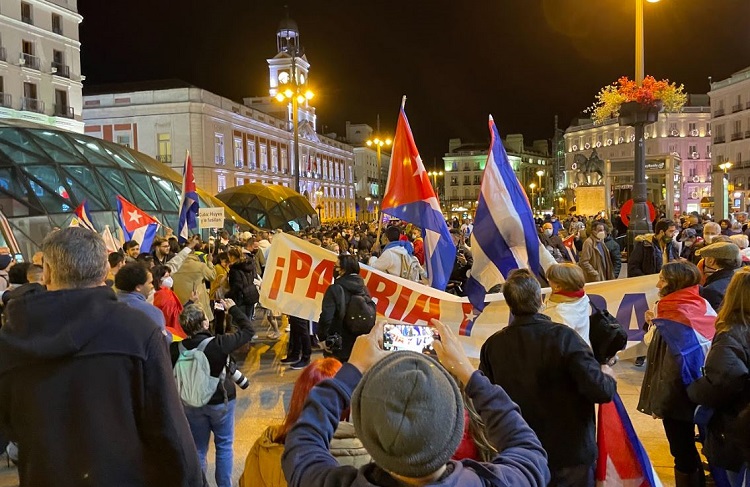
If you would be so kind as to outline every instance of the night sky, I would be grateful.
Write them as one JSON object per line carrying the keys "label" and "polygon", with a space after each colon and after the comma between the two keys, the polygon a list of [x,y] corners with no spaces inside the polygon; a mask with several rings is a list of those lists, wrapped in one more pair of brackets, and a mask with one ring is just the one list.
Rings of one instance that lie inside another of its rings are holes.
{"label": "night sky", "polygon": [[[266,59],[276,54],[276,31],[286,3],[299,27],[303,46],[311,64],[310,83],[316,95],[319,131],[343,134],[346,120],[374,125],[379,113],[382,131],[393,133],[402,93],[408,96],[406,109],[421,155],[428,168],[447,151],[449,137],[475,142],[488,141],[487,116],[493,114],[503,138],[509,133],[523,133],[529,146],[532,139],[552,138],[556,113],[563,129],[591,103],[599,89],[623,75],[633,76],[635,7],[633,0],[435,0],[429,1],[293,0],[265,1],[242,0],[79,0],[79,12],[85,17],[80,27],[82,67],[88,85],[157,79],[178,78],[231,99],[267,94],[268,73]],[[689,93],[707,93],[709,75],[716,81],[750,65],[750,0],[664,0],[645,4],[646,73],[684,84]]]}

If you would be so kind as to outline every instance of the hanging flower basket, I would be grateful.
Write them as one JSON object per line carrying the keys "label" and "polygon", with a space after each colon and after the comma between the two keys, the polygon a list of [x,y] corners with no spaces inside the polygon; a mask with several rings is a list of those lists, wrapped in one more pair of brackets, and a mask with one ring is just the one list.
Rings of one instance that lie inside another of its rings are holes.
{"label": "hanging flower basket", "polygon": [[656,100],[653,104],[643,104],[636,101],[626,102],[621,105],[619,111],[619,123],[623,126],[634,126],[638,124],[649,124],[657,121],[659,112],[663,109],[663,104],[660,100]]}
{"label": "hanging flower basket", "polygon": [[647,76],[640,85],[626,77],[622,77],[615,83],[604,88],[597,94],[595,103],[585,111],[591,113],[594,123],[600,124],[612,118],[616,118],[620,116],[621,109],[632,110],[629,105],[626,109],[625,104],[634,103],[642,107],[649,113],[653,112],[657,114],[662,109],[668,112],[679,112],[687,101],[687,95],[684,91],[683,85],[678,86],[666,80],[657,81],[651,76]]}

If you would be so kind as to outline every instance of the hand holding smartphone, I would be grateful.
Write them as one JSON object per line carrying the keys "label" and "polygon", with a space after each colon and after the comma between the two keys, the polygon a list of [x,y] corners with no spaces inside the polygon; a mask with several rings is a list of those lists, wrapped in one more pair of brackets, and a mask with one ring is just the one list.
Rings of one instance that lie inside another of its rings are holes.
{"label": "hand holding smartphone", "polygon": [[421,353],[425,353],[434,354],[433,341],[440,341],[440,336],[435,328],[427,326],[385,324],[383,334],[383,350],[388,351],[394,351],[409,350]]}

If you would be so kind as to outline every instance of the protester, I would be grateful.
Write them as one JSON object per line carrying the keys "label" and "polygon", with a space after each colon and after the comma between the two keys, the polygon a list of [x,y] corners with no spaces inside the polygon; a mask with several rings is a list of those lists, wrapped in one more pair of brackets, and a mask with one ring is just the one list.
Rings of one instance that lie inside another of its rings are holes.
{"label": "protester", "polygon": [[[204,473],[207,466],[207,454],[210,434],[213,434],[216,453],[215,464],[215,477],[218,487],[230,487],[232,483],[234,420],[236,397],[235,381],[232,377],[233,372],[230,368],[229,354],[233,351],[252,340],[254,333],[250,320],[230,298],[221,302],[239,329],[237,333],[212,336],[209,330],[209,319],[200,306],[194,304],[186,305],[180,316],[180,324],[188,336],[184,341],[171,344],[170,351],[173,368],[180,354],[180,345],[189,350],[193,350],[205,340],[210,339],[204,350],[205,355],[208,360],[212,377],[220,377],[224,373],[224,379],[220,380],[215,393],[204,407],[183,406]],[[243,375],[242,379],[247,380]]]}
{"label": "protester", "polygon": [[259,293],[255,283],[258,277],[251,255],[244,259],[242,253],[236,248],[230,248],[227,253],[229,265],[228,278],[229,289],[225,294],[225,296],[235,301],[244,314],[253,319],[255,306],[259,301]]}
{"label": "protester", "polygon": [[743,266],[750,265],[750,255],[749,240],[747,235],[741,234],[731,235],[730,238],[731,242],[735,244],[739,247]]}
{"label": "protester", "polygon": [[165,339],[170,343],[172,339],[171,333],[166,330],[166,323],[165,318],[162,312],[148,301],[153,301],[154,290],[152,274],[146,267],[138,263],[129,263],[122,267],[115,277],[115,285],[117,292],[117,299],[131,307],[138,310],[147,316],[151,321],[162,329]]}
{"label": "protester", "polygon": [[662,266],[667,263],[679,260],[679,251],[673,240],[676,231],[676,227],[675,223],[669,220],[659,220],[654,229],[654,234],[648,234],[636,237],[632,251],[628,256],[628,277],[633,277],[647,275],[658,274]]}
{"label": "protester", "polygon": [[702,247],[703,239],[698,237],[694,229],[687,228],[682,231],[680,240],[682,245],[680,252],[680,259],[697,264],[700,259],[696,254],[697,248]]}
{"label": "protester", "polygon": [[[344,364],[334,378],[323,381],[313,388],[298,421],[287,435],[281,465],[290,486],[361,485],[386,486],[398,485],[493,486],[545,486],[550,478],[544,450],[515,405],[502,388],[492,385],[482,373],[473,369],[454,333],[450,328],[433,319],[431,323],[439,332],[442,341],[435,342],[435,349],[444,368],[427,356],[413,352],[384,353],[380,344],[383,332],[382,324],[374,327],[369,334],[358,337],[349,363]],[[448,370],[457,377],[475,403],[488,429],[487,437],[498,451],[492,462],[483,463],[467,460],[460,462],[450,460],[463,434],[463,405],[459,389]],[[374,461],[358,470],[348,466],[339,466],[328,450],[328,442],[333,435],[337,420],[350,403],[356,434]]]}
{"label": "protester", "polygon": [[[641,389],[638,410],[655,418],[661,418],[674,462],[674,469],[677,487],[703,485],[704,473],[695,443],[693,415],[696,406],[688,397],[686,390],[688,385],[683,377],[683,371],[686,367],[684,359],[678,359],[682,352],[677,343],[668,342],[670,335],[663,335],[659,326],[651,326],[646,338],[648,349],[648,359]],[[655,319],[668,320],[681,328],[687,327],[709,340],[713,338],[715,313],[708,302],[699,295],[700,272],[694,264],[686,262],[673,262],[662,266],[657,284],[661,299],[657,303],[655,312],[647,311],[645,319],[650,323]]]}
{"label": "protester", "polygon": [[569,260],[569,255],[566,248],[561,239],[560,236],[554,234],[553,224],[550,222],[545,222],[542,227],[542,232],[540,235],[540,241],[553,255],[557,262],[565,261]]}
{"label": "protester", "polygon": [[213,319],[213,311],[210,302],[207,289],[206,284],[211,282],[216,276],[213,264],[210,260],[204,262],[199,254],[201,250],[201,243],[199,237],[195,246],[195,252],[188,254],[183,263],[178,270],[171,273],[174,282],[173,287],[174,292],[182,303],[186,302],[190,299],[193,292],[197,292],[198,296],[197,304],[201,307],[211,322]]}
{"label": "protester", "polygon": [[744,461],[739,445],[733,439],[732,432],[733,424],[740,412],[750,405],[750,270],[744,269],[735,273],[727,290],[723,305],[716,320],[716,333],[705,362],[703,376],[690,384],[687,390],[690,401],[712,409],[713,413],[708,422],[704,442],[704,452],[711,466],[727,470],[730,474],[731,485],[737,485],[735,481]]}
{"label": "protester", "polygon": [[519,406],[525,419],[536,433],[548,455],[552,479],[549,486],[592,485],[597,450],[595,436],[594,405],[611,401],[616,389],[616,384],[610,367],[597,362],[590,347],[573,329],[553,322],[540,312],[542,304],[541,289],[536,277],[526,269],[519,269],[511,272],[503,287],[503,295],[514,318],[508,326],[488,338],[481,349],[479,367],[492,383],[500,385]]}
{"label": "protester", "polygon": [[[411,279],[407,274],[413,254],[414,249],[410,242],[400,240],[401,234],[399,227],[393,225],[386,228],[385,233],[388,243],[384,248],[380,256],[371,258],[370,266],[386,273]],[[416,263],[419,267],[420,275],[425,273],[417,261]]]}
{"label": "protester", "polygon": [[422,266],[425,266],[425,257],[424,242],[421,234],[421,230],[419,227],[410,224],[408,227],[409,238],[413,246],[414,250],[414,255]]}
{"label": "protester", "polygon": [[197,291],[192,293],[189,300],[183,305],[172,289],[174,283],[168,267],[161,265],[157,265],[151,271],[155,293],[154,294],[153,305],[161,311],[164,316],[167,331],[173,335],[173,339],[183,339],[187,336],[180,324],[179,317],[185,305],[197,303],[198,297]]}
{"label": "protester", "polygon": [[[287,414],[282,424],[269,426],[256,441],[247,456],[244,471],[239,482],[240,487],[287,487],[281,467],[281,458],[284,451],[284,442],[288,433],[295,424],[301,413],[309,394],[313,387],[323,380],[333,378],[341,367],[342,363],[333,358],[324,358],[315,361],[305,368],[295,382]],[[353,424],[346,421],[347,409],[342,415],[330,443],[329,450],[339,465],[348,465],[358,468],[371,462],[371,458],[357,437]]]}
{"label": "protester", "polygon": [[742,263],[739,247],[733,243],[717,242],[696,251],[697,255],[703,259],[703,273],[705,277],[704,285],[700,288],[700,295],[708,301],[717,312],[720,308],[730,281],[736,270],[741,267]]}
{"label": "protester", "polygon": [[590,347],[589,329],[590,301],[584,290],[585,278],[579,266],[571,263],[564,263],[551,265],[546,272],[546,276],[552,291],[545,304],[544,312],[553,322],[565,324],[577,332]]}
{"label": "protester", "polygon": [[154,265],[167,265],[165,264],[175,256],[170,251],[170,244],[168,239],[163,237],[155,237],[152,246],[152,250],[151,254],[153,259]]}
{"label": "protester", "polygon": [[594,222],[591,227],[591,235],[584,242],[580,255],[578,264],[584,271],[586,282],[596,282],[614,279],[611,257],[608,249],[603,242],[606,236],[605,224],[601,222]]}
{"label": "protester", "polygon": [[613,278],[617,279],[620,275],[622,267],[622,250],[619,243],[615,239],[612,232],[609,227],[606,227],[606,236],[604,240],[604,244],[609,251],[613,269]]}
{"label": "protester", "polygon": [[106,285],[110,287],[114,286],[114,282],[115,276],[119,270],[125,265],[125,258],[123,254],[119,252],[113,252],[108,255],[109,272],[105,281]]}
{"label": "protester", "polygon": [[47,292],[20,297],[9,302],[8,313],[13,325],[0,331],[0,430],[22,446],[19,464],[20,485],[71,486],[140,485],[203,486],[203,480],[195,448],[178,396],[161,329],[137,310],[117,301],[114,292],[103,284],[107,274],[107,249],[98,233],[75,227],[51,233],[42,244]]}
{"label": "protester", "polygon": [[140,243],[135,240],[128,241],[123,244],[123,249],[126,261],[126,263],[134,263],[140,253]]}
{"label": "protester", "polygon": [[345,363],[348,359],[357,336],[344,323],[344,317],[346,310],[346,306],[353,294],[371,296],[360,274],[360,267],[355,257],[350,255],[339,255],[338,260],[334,267],[334,282],[327,288],[323,297],[321,314],[318,323],[317,335],[321,344],[325,344],[324,357],[332,356]]}
{"label": "protester", "polygon": [[450,232],[453,242],[456,247],[456,256],[449,280],[446,290],[460,296],[464,296],[464,287],[468,279],[468,275],[473,265],[473,256],[469,248],[465,245],[463,237],[460,231],[453,228]]}
{"label": "protester", "polygon": [[304,364],[309,364],[312,351],[312,343],[310,331],[310,321],[306,319],[292,315],[288,315],[289,325],[289,340],[287,356],[279,362],[282,364],[288,365],[294,370],[299,370],[307,366]]}
{"label": "protester", "polygon": [[220,304],[220,300],[224,298],[229,290],[228,274],[229,266],[229,258],[227,252],[223,251],[216,256],[214,268],[216,272],[216,276],[211,282],[209,292],[209,298],[211,303],[213,303],[214,315],[214,330],[217,335],[225,333],[225,310],[221,309],[221,306],[216,307],[215,302]]}

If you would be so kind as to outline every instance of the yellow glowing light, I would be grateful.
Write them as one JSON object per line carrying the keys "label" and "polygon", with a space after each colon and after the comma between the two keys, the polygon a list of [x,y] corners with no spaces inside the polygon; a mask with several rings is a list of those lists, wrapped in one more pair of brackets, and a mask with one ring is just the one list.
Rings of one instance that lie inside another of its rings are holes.
{"label": "yellow glowing light", "polygon": [[536,172],[536,174],[539,178],[540,177],[544,175],[544,171],[542,170],[540,170]]}
{"label": "yellow glowing light", "polygon": [[375,138],[374,141],[374,143],[380,145],[381,143],[380,139],[379,138]]}
{"label": "yellow glowing light", "polygon": [[367,146],[372,146],[372,142],[371,140],[367,140],[366,143]]}
{"label": "yellow glowing light", "polygon": [[647,0],[647,2],[652,3],[657,3],[661,0]]}
{"label": "yellow glowing light", "polygon": [[298,103],[304,103],[306,99],[303,95],[298,95],[297,98]]}
{"label": "yellow glowing light", "polygon": [[385,141],[385,144],[389,146],[392,144],[392,140],[389,138],[388,137]]}
{"label": "yellow glowing light", "polygon": [[284,93],[284,94],[287,98],[291,99],[294,94],[294,92],[289,88],[287,88]]}
{"label": "yellow glowing light", "polygon": [[536,188],[536,184],[534,183],[530,183],[529,186],[530,189],[534,190]]}
{"label": "yellow glowing light", "polygon": [[280,93],[277,93],[276,97],[275,97],[277,101],[282,102],[284,102],[286,98],[285,97],[283,93],[279,92]]}
{"label": "yellow glowing light", "polygon": [[309,100],[313,98],[314,97],[314,93],[310,90],[307,90],[305,93],[305,98]]}

